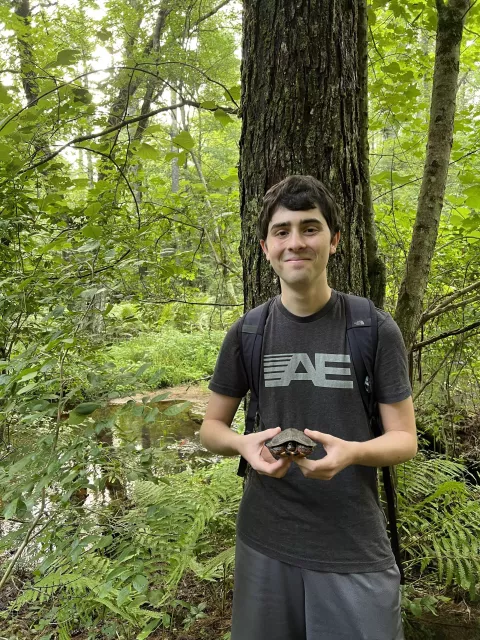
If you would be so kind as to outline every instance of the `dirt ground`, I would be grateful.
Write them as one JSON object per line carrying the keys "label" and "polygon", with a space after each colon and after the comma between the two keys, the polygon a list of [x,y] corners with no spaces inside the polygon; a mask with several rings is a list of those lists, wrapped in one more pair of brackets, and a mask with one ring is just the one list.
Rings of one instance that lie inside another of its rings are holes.
{"label": "dirt ground", "polygon": [[165,397],[165,401],[179,400],[192,402],[192,412],[203,416],[205,412],[210,392],[204,385],[192,384],[186,384],[168,388],[160,389],[152,392],[140,393],[120,398],[112,399],[109,404],[114,405],[118,405],[125,404],[129,401],[141,402],[143,398],[151,398],[168,393],[168,397]]}

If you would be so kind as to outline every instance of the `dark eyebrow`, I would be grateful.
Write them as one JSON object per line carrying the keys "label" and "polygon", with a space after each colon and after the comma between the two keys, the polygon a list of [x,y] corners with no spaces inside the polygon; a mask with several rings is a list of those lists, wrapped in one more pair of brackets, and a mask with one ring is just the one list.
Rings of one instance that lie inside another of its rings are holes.
{"label": "dark eyebrow", "polygon": [[[313,218],[310,219],[304,219],[299,221],[300,226],[301,225],[306,225],[314,223],[320,225],[318,226],[323,226],[321,220]],[[291,227],[291,222],[289,221],[284,221],[286,222],[275,223],[271,226],[271,230],[279,228]]]}

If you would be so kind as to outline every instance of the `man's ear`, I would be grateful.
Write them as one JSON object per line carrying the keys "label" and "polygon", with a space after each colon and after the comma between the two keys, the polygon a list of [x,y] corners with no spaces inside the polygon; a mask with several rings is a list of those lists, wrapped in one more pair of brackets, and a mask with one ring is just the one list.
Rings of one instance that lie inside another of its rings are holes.
{"label": "man's ear", "polygon": [[339,231],[333,235],[331,239],[330,250],[330,255],[333,255],[336,251],[336,249],[340,240],[340,231]]}
{"label": "man's ear", "polygon": [[261,239],[260,242],[261,247],[263,252],[264,253],[267,260],[268,261],[269,261],[268,250],[268,248],[265,240]]}

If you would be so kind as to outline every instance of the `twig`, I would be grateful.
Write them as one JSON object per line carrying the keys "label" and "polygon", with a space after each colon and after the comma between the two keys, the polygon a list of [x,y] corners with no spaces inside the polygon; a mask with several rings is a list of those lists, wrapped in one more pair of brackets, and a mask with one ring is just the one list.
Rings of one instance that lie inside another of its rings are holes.
{"label": "twig", "polygon": [[141,303],[152,304],[162,304],[177,303],[175,302],[182,303],[192,305],[206,306],[225,307],[239,307],[244,305],[242,304],[234,304],[212,303],[192,302],[185,300],[178,299],[156,300],[152,300],[142,300]]}
{"label": "twig", "polygon": [[46,495],[46,491],[44,487],[42,490],[42,501],[41,505],[40,510],[28,531],[22,543],[15,554],[10,563],[5,573],[0,582],[0,590],[4,586],[11,574],[14,568],[16,563],[20,557],[29,542],[34,530],[44,513],[45,509]]}
{"label": "twig", "polygon": [[431,383],[442,368],[444,364],[456,346],[454,345],[447,353],[442,360],[440,364],[430,377],[424,384],[413,398],[414,403],[423,392]]}

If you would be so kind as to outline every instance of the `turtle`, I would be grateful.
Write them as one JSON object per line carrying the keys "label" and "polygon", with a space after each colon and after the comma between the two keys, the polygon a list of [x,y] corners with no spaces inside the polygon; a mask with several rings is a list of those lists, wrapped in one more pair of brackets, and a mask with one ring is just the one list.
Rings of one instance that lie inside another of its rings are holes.
{"label": "turtle", "polygon": [[311,454],[316,444],[313,440],[304,434],[304,432],[293,428],[288,428],[283,430],[273,438],[264,444],[270,451],[274,458],[278,459],[281,457],[292,456],[296,456],[303,458]]}

